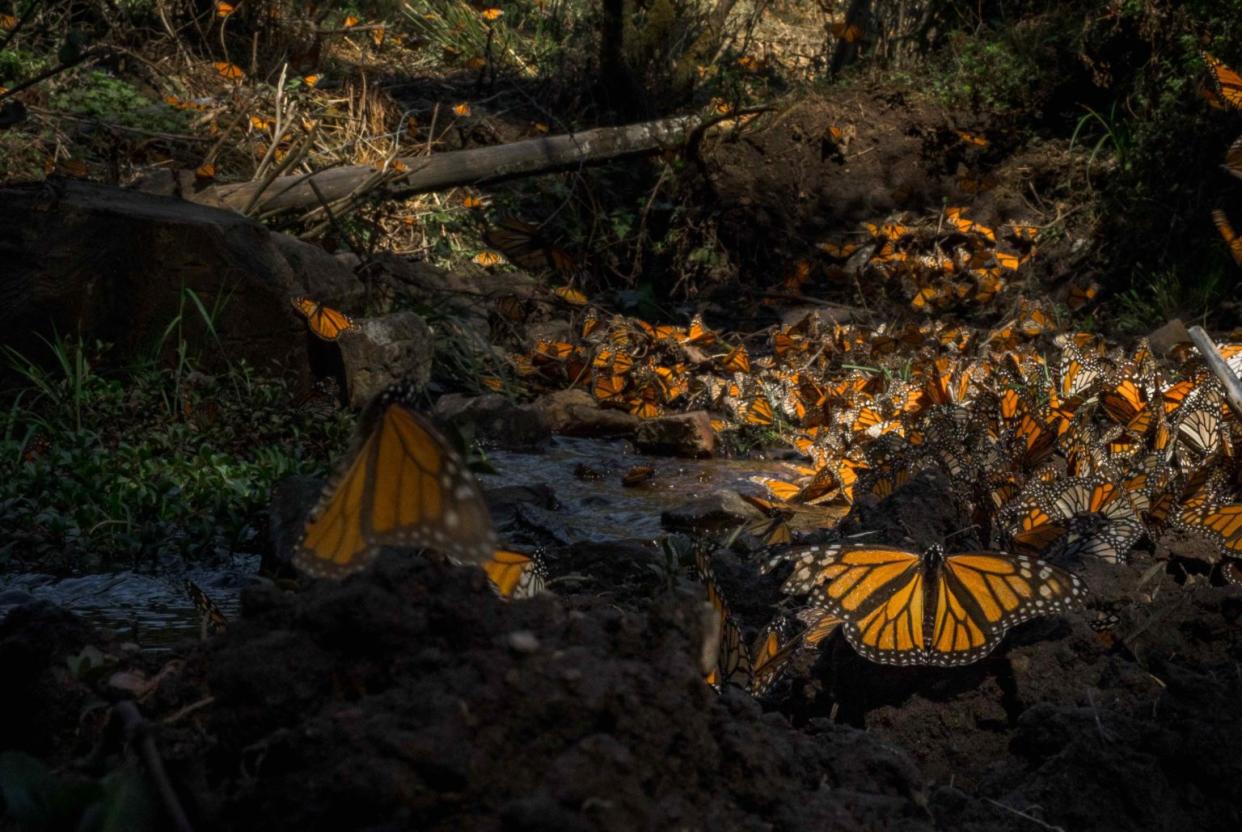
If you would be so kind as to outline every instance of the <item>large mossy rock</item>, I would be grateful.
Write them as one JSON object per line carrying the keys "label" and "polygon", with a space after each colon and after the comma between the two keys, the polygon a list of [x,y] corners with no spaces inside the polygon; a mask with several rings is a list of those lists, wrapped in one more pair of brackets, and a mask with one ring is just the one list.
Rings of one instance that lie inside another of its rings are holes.
{"label": "large mossy rock", "polygon": [[244,359],[261,371],[309,379],[313,341],[288,302],[291,295],[303,294],[350,312],[360,309],[365,289],[353,272],[325,250],[270,230],[244,216],[171,198],[134,192],[92,183],[53,180],[45,183],[0,188],[0,308],[0,343],[37,358],[47,353],[38,337],[51,338],[56,333],[111,343],[122,358],[138,358],[174,350],[180,338],[188,340],[193,353],[221,363]]}

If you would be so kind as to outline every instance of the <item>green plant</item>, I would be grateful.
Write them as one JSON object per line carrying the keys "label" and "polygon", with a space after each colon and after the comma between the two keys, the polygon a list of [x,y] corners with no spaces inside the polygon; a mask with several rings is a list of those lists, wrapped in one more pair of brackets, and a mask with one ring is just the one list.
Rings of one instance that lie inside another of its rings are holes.
{"label": "green plant", "polygon": [[72,114],[139,129],[174,133],[187,131],[190,118],[187,113],[147,98],[129,83],[100,70],[93,70],[82,75],[78,80],[53,94],[50,100],[53,108]]}
{"label": "green plant", "polygon": [[1102,150],[1107,146],[1111,152],[1111,160],[1114,167],[1122,173],[1128,173],[1132,170],[1136,139],[1131,121],[1120,116],[1115,102],[1106,115],[1087,106],[1083,106],[1087,112],[1080,118],[1070,138],[1070,152],[1082,136],[1090,132],[1092,126],[1099,128],[1102,134],[1095,140],[1085,166],[1086,185],[1091,188],[1091,170]]}
{"label": "green plant", "polygon": [[51,770],[39,760],[23,753],[10,751],[0,755],[0,805],[4,808],[6,817],[25,832],[51,832],[63,829],[74,829],[83,832],[105,832],[109,830],[125,829],[138,831],[159,829],[160,810],[142,769],[135,760],[127,761],[98,780]]}
{"label": "green plant", "polygon": [[1173,270],[1162,271],[1154,274],[1139,273],[1133,277],[1130,288],[1117,298],[1117,324],[1122,331],[1134,333],[1146,333],[1174,318],[1181,318],[1187,321],[1206,319],[1228,292],[1232,278],[1226,276],[1225,268],[1219,267],[1192,275]]}
{"label": "green plant", "polygon": [[75,340],[57,339],[48,345],[54,358],[47,370],[28,357],[9,352],[9,362],[25,381],[0,416],[0,536],[11,542],[7,556],[55,561],[61,565],[83,565],[83,561],[135,560],[169,554],[197,556],[256,550],[272,484],[289,474],[323,474],[346,443],[352,419],[339,407],[313,412],[299,406],[285,381],[255,377],[247,366],[239,363],[219,377],[202,373],[184,351],[174,367],[146,365],[123,372],[100,370],[107,349],[100,344],[90,348]]}
{"label": "green plant", "polygon": [[1046,89],[1043,80],[1056,66],[1053,31],[1039,20],[1022,27],[1008,26],[996,31],[985,30],[976,34],[953,33],[936,69],[931,75],[932,90],[947,107],[970,107],[977,112],[999,114],[1036,110]]}

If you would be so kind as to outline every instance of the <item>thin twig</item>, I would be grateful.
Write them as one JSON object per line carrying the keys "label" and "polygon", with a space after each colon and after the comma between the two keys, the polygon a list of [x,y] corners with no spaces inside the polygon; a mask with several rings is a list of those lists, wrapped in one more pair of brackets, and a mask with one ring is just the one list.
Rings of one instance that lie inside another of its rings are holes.
{"label": "thin twig", "polygon": [[1064,828],[1046,823],[1047,822],[990,798],[984,798],[987,802],[999,808],[1031,822],[1051,832],[1065,832]]}
{"label": "thin twig", "polygon": [[255,193],[241,212],[248,216],[263,194],[275,179],[297,163],[306,155],[318,132],[318,124],[316,124],[308,134],[296,145],[291,149],[284,159],[270,170]]}
{"label": "thin twig", "polygon": [[162,724],[171,724],[176,722],[191,714],[196,712],[211,705],[216,701],[214,696],[208,696],[182,708],[171,716],[167,717],[162,720]]}
{"label": "thin twig", "polygon": [[126,700],[113,705],[114,712],[121,720],[127,744],[136,745],[150,777],[157,789],[173,827],[178,832],[193,832],[193,828],[168,777],[154,740],[150,724],[146,721],[132,701]]}
{"label": "thin twig", "polygon": [[83,117],[31,105],[27,107],[30,112],[56,119],[96,125],[105,128],[142,136],[180,142],[193,143],[204,143],[212,140],[208,138],[184,134],[167,133],[128,126],[96,118]]}

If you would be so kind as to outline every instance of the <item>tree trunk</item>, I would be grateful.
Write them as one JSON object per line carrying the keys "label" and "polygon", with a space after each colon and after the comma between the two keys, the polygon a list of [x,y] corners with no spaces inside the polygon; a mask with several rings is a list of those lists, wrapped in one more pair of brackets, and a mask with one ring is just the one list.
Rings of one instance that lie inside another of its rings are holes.
{"label": "tree trunk", "polygon": [[656,121],[525,140],[508,144],[448,152],[426,157],[406,157],[391,165],[386,174],[371,166],[348,166],[274,179],[265,189],[257,182],[217,185],[187,196],[193,202],[225,208],[257,214],[314,209],[324,201],[336,208],[378,193],[388,197],[397,197],[536,174],[679,145],[700,122],[699,116],[684,116]]}

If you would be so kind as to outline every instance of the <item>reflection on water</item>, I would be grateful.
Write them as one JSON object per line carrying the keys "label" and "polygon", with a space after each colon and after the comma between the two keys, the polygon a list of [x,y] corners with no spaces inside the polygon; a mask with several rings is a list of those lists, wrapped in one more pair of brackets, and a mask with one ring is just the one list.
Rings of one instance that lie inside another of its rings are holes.
{"label": "reflection on water", "polygon": [[113,630],[121,638],[134,641],[148,649],[165,647],[183,639],[196,637],[199,632],[199,618],[182,584],[185,577],[198,584],[227,615],[235,615],[241,589],[257,571],[259,558],[255,556],[235,556],[231,565],[218,569],[190,568],[178,575],[158,575],[127,570],[71,577],[58,577],[35,573],[0,574],[0,620],[14,607],[32,600],[50,601],[79,614],[91,622]]}
{"label": "reflection on water", "polygon": [[[791,478],[790,465],[776,461],[707,459],[699,460],[646,456],[629,451],[626,442],[557,437],[545,453],[531,454],[500,451],[489,453],[489,459],[498,474],[481,476],[483,487],[490,489],[504,486],[545,484],[552,488],[561,506],[554,518],[565,537],[575,540],[653,539],[661,535],[660,513],[724,489],[753,494],[765,494],[763,487],[750,481],[753,476],[768,476],[783,479]],[[627,488],[621,484],[624,473],[636,466],[651,466],[656,473],[645,485]]]}
{"label": "reflection on water", "polygon": [[[660,512],[723,489],[762,494],[762,487],[751,482],[749,477],[761,475],[789,478],[789,466],[775,461],[688,460],[632,454],[625,442],[560,437],[542,454],[495,451],[489,458],[498,474],[481,476],[484,489],[542,484],[551,487],[561,508],[544,516],[565,539],[592,541],[653,539],[661,535]],[[45,600],[58,604],[149,649],[161,649],[183,639],[197,637],[200,619],[183,587],[184,577],[194,581],[230,616],[236,613],[240,591],[258,571],[258,556],[238,556],[224,568],[195,567],[178,574],[152,574],[125,570],[66,578],[36,573],[0,574],[0,620],[15,606],[31,600]],[[635,466],[652,466],[655,475],[642,487],[623,487],[623,474]]]}

